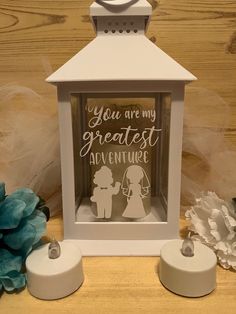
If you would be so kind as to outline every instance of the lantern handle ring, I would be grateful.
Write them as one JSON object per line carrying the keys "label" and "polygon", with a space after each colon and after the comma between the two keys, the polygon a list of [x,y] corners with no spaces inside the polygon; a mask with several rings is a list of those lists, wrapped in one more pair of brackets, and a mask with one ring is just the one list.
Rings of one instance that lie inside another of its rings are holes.
{"label": "lantern handle ring", "polygon": [[137,2],[139,0],[96,0],[96,2],[102,5],[107,6],[129,6]]}

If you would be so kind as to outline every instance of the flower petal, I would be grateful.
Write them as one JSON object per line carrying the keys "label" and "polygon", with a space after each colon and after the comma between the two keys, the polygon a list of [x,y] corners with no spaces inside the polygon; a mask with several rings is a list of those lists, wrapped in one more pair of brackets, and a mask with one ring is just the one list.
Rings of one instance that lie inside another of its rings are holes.
{"label": "flower petal", "polygon": [[2,285],[7,292],[11,292],[17,289],[20,289],[24,287],[26,283],[25,275],[16,271],[13,271],[4,276],[0,276],[0,280],[2,284]]}
{"label": "flower petal", "polygon": [[10,272],[13,271],[20,271],[22,267],[22,257],[20,256],[16,256],[9,252],[8,250],[4,249],[0,249],[0,277],[3,275],[5,275]]}
{"label": "flower petal", "polygon": [[25,221],[22,221],[18,227],[10,233],[5,235],[3,239],[3,240],[11,249],[18,250],[22,248],[26,245],[31,245],[31,243],[33,243],[35,235],[35,230],[34,226],[32,226]]}
{"label": "flower petal", "polygon": [[207,194],[203,194],[200,198],[196,199],[196,205],[186,212],[186,219],[190,220],[191,224],[189,229],[198,234],[192,238],[199,240],[214,250],[215,250],[220,264],[227,269],[231,268],[236,269],[236,217],[233,213],[232,204],[228,203],[221,199],[213,192],[208,192]]}
{"label": "flower petal", "polygon": [[[229,215],[227,210],[225,206],[223,206],[219,209],[214,209],[212,210],[212,214],[208,221],[211,229],[211,234],[215,237],[216,241],[226,240],[229,238],[233,238],[235,233],[234,230],[234,226],[231,226],[232,221],[229,219]],[[231,217],[233,221],[233,219],[231,216],[230,219]]]}
{"label": "flower petal", "polygon": [[41,238],[44,233],[45,233],[46,227],[46,217],[44,213],[39,210],[37,210],[29,217],[28,218],[28,223],[35,227],[35,236],[34,240],[33,245],[37,243]]}
{"label": "flower petal", "polygon": [[26,205],[24,201],[17,199],[10,199],[6,198],[3,202],[0,203],[0,229],[11,229],[16,228],[19,224],[21,219],[22,219]]}
{"label": "flower petal", "polygon": [[[186,212],[186,215],[187,219],[191,220],[191,226],[188,228],[192,231],[199,234],[204,240],[206,242],[214,242],[214,239],[211,233],[210,232],[209,224],[208,223],[208,219],[209,215],[205,215],[205,217],[204,217],[201,215],[202,211],[198,209],[200,209],[201,208],[197,205],[196,205]],[[200,212],[200,216],[199,214]]]}
{"label": "flower petal", "polygon": [[228,208],[226,206],[222,206],[221,210],[223,214],[226,226],[230,232],[233,231],[236,226],[236,219],[235,221],[234,217],[230,216],[230,212]]}
{"label": "flower petal", "polygon": [[3,241],[11,248],[18,251],[18,253],[22,255],[24,259],[31,250],[32,250],[32,246],[36,244],[40,239],[45,231],[46,227],[46,218],[43,213],[39,211],[35,211],[32,215],[23,219],[18,227],[10,233],[4,236]]}
{"label": "flower petal", "polygon": [[30,189],[26,188],[22,188],[17,190],[6,198],[7,199],[17,199],[21,200],[25,202],[26,206],[24,210],[23,217],[26,217],[30,215],[35,209],[39,201],[39,197]]}
{"label": "flower petal", "polygon": [[220,251],[217,252],[217,256],[219,260],[220,265],[224,268],[227,269],[229,269],[231,267],[236,270],[236,256],[225,254],[224,252]]}

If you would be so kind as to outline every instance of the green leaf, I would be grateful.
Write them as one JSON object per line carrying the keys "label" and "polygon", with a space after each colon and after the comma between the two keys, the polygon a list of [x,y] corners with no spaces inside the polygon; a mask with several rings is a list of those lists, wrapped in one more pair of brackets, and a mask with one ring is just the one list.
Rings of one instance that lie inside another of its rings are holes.
{"label": "green leaf", "polygon": [[45,201],[41,196],[37,196],[39,197],[39,201],[37,205],[37,209],[45,205],[46,202]]}
{"label": "green leaf", "polygon": [[9,229],[16,228],[19,224],[24,214],[24,212],[26,205],[24,201],[17,199],[10,199],[6,198],[3,202],[0,203],[0,229]]}
{"label": "green leaf", "polygon": [[42,212],[45,216],[47,221],[49,221],[50,217],[50,211],[48,207],[47,206],[43,206],[37,209]]}
{"label": "green leaf", "polygon": [[0,201],[4,200],[5,196],[5,183],[1,182],[0,183]]}

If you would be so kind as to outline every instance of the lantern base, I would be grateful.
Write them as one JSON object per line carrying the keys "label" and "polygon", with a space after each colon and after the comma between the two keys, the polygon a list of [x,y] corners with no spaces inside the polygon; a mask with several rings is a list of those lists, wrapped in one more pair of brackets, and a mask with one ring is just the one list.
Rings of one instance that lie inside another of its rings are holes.
{"label": "lantern base", "polygon": [[71,240],[79,246],[83,256],[160,256],[160,251],[163,245],[170,240]]}

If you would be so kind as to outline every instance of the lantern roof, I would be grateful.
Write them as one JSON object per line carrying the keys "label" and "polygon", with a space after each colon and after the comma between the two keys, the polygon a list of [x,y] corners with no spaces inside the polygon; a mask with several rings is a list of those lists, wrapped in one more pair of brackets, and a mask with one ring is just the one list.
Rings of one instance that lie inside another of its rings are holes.
{"label": "lantern roof", "polygon": [[[122,10],[119,5],[114,5],[121,0],[114,0],[113,5],[108,7],[95,2],[89,10],[97,32],[97,37],[55,72],[47,78],[47,81],[54,84],[66,82],[83,82],[106,81],[182,81],[187,82],[196,80],[196,77],[179,64],[149,40],[145,35],[145,31],[148,19],[151,12],[149,3],[145,0],[130,1],[133,5],[125,6]],[[128,24],[132,26],[127,29]],[[108,0],[104,0],[103,2],[108,2]]]}

